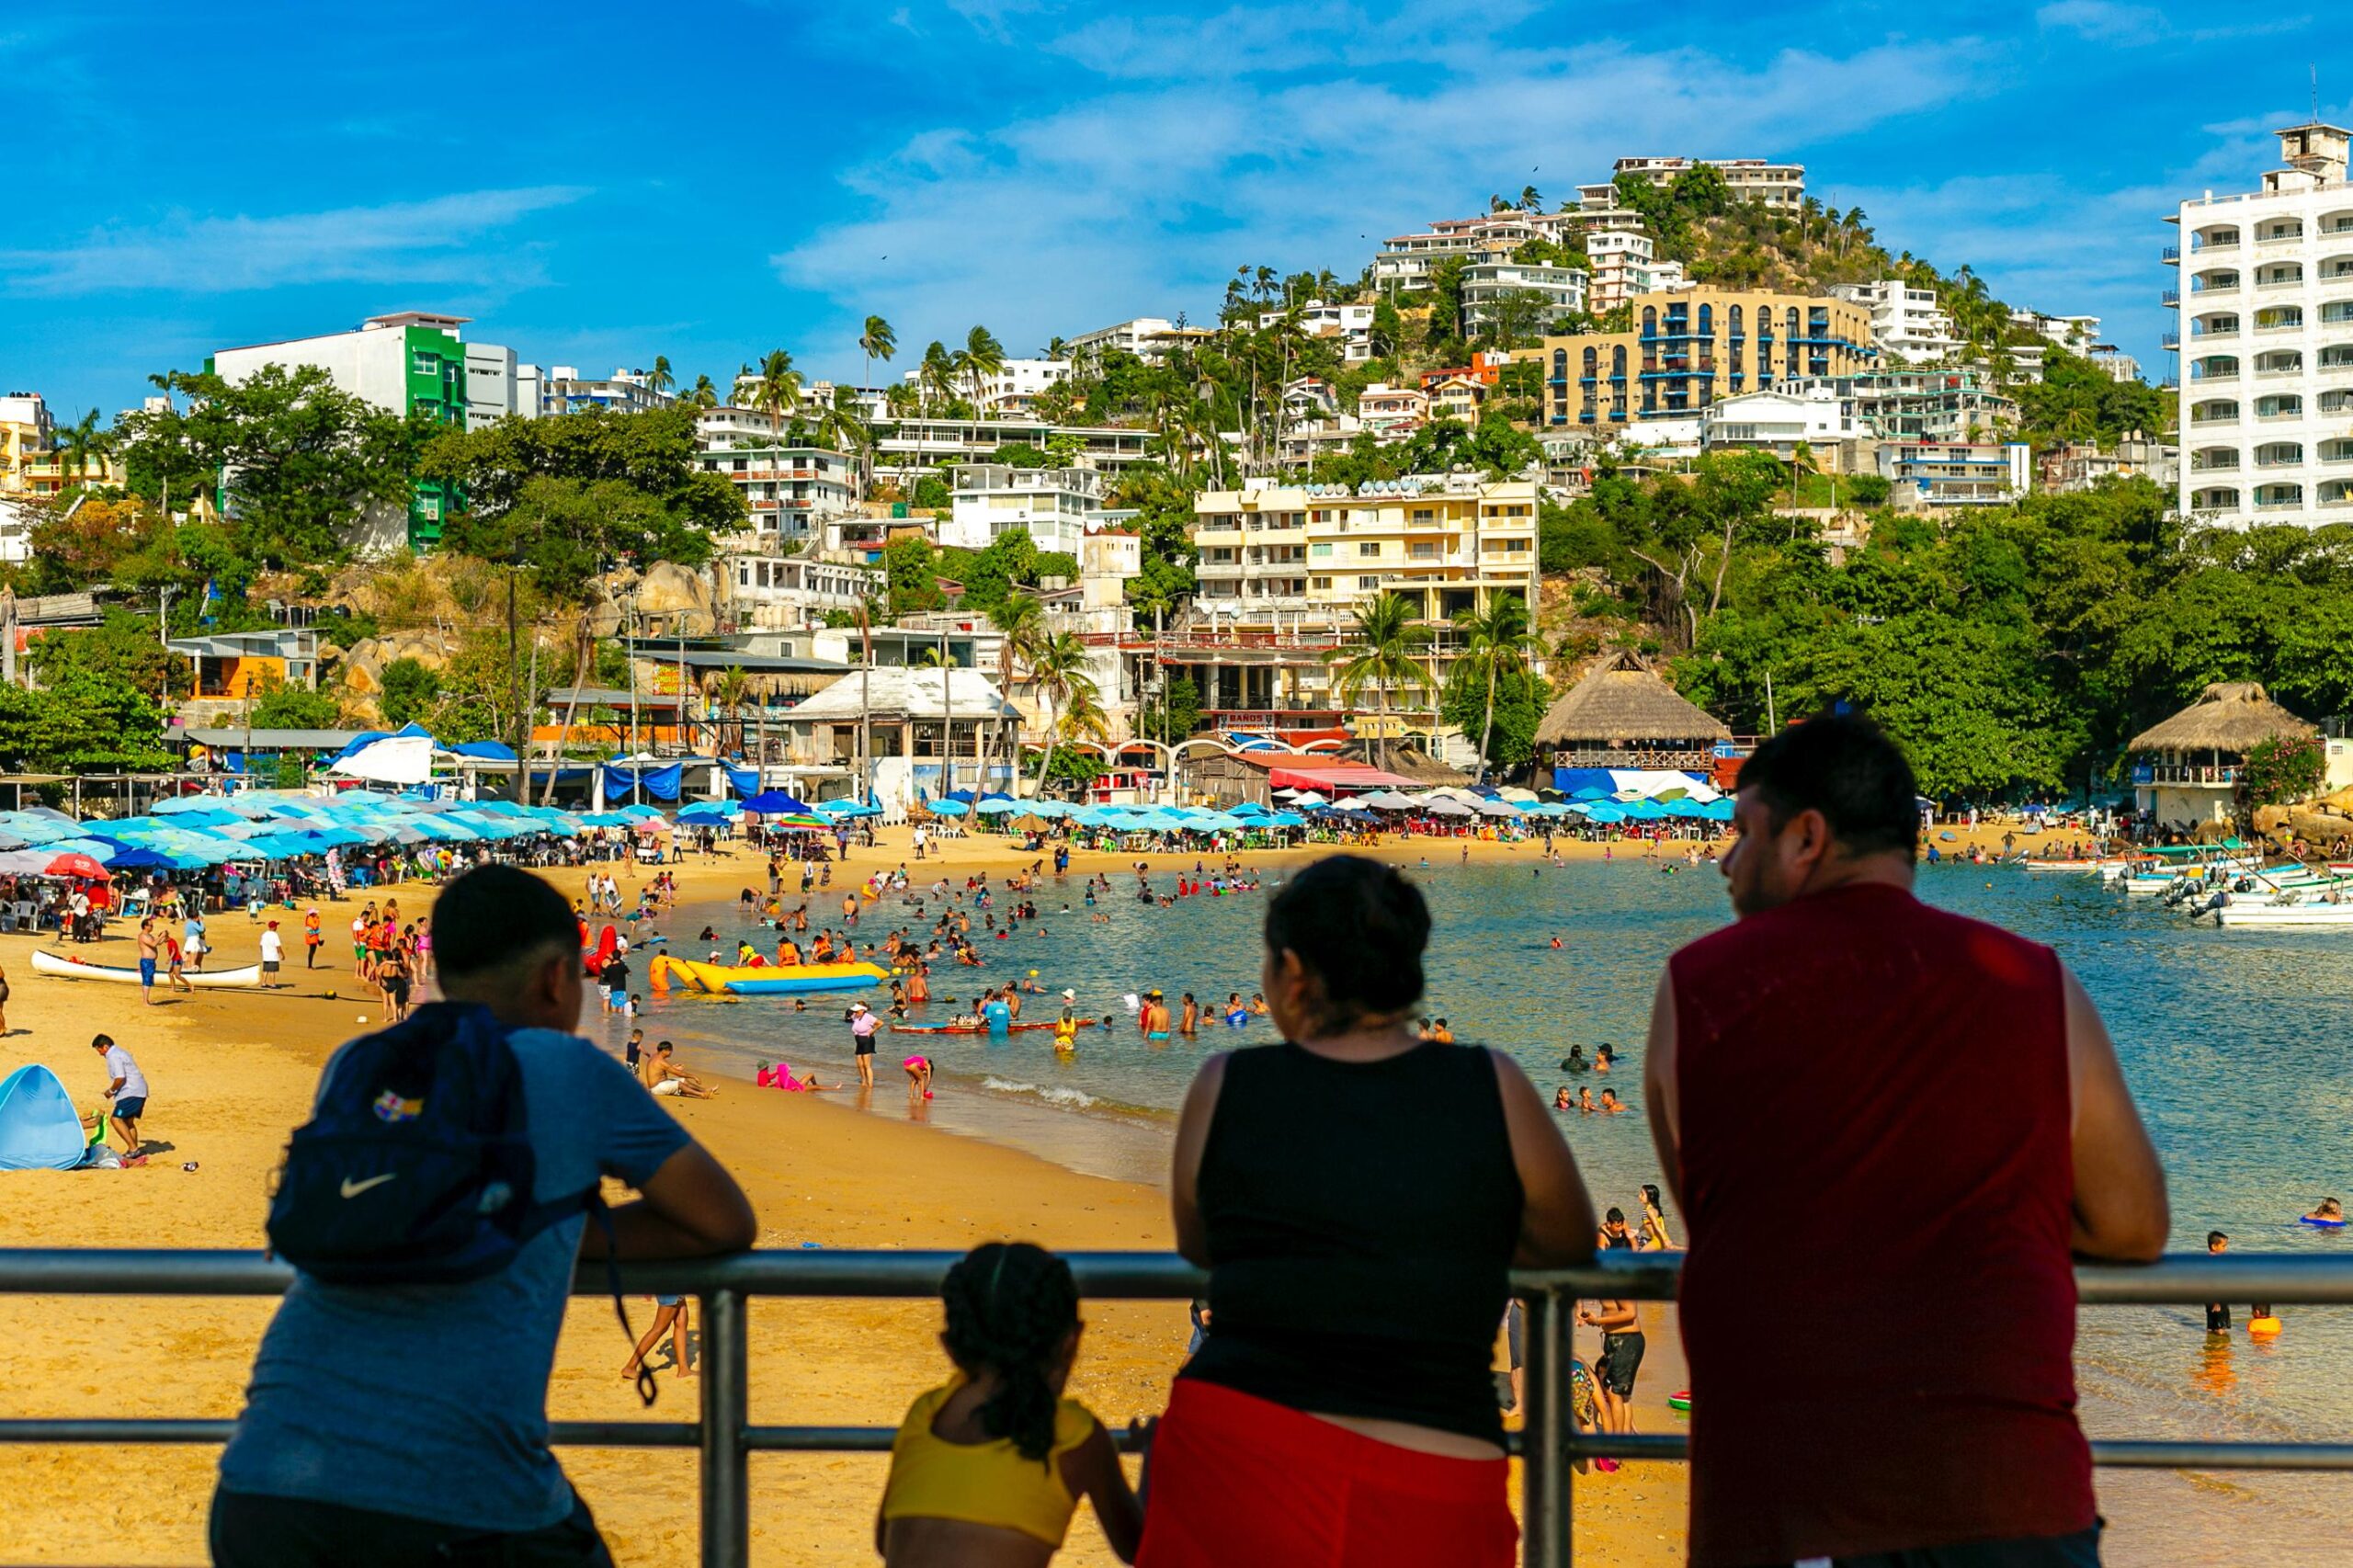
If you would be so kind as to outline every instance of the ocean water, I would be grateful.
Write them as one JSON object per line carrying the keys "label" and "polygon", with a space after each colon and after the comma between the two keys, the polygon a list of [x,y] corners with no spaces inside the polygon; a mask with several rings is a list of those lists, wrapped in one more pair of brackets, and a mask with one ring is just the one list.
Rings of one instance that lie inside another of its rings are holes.
{"label": "ocean water", "polygon": [[[2170,1176],[2177,1250],[2200,1248],[2210,1227],[2228,1231],[2240,1250],[2328,1251],[2353,1245],[2353,1237],[2296,1223],[2319,1196],[2353,1197],[2353,1084],[2341,1031],[2353,992],[2353,936],[2320,931],[2221,931],[2076,877],[1949,865],[1920,870],[1922,896],[2054,946],[2099,1005]],[[983,946],[991,962],[981,971],[935,966],[936,993],[968,997],[972,981],[1038,978],[1029,1017],[1051,1017],[1064,985],[1115,1025],[1082,1032],[1075,1054],[1058,1058],[1050,1037],[884,1037],[873,1112],[907,1115],[897,1059],[919,1049],[939,1065],[938,1094],[926,1114],[941,1128],[1008,1141],[1077,1168],[1158,1182],[1175,1112],[1199,1058],[1219,1046],[1272,1039],[1265,1019],[1238,1029],[1205,1023],[1198,1040],[1142,1041],[1120,997],[1159,985],[1173,1005],[1189,989],[1211,1014],[1256,988],[1265,893],[1189,898],[1172,909],[1138,903],[1131,873],[1116,873],[1097,912],[1084,907],[1079,877],[1038,890],[1039,926]],[[1558,1083],[1615,1088],[1637,1114],[1565,1118],[1565,1130],[1597,1201],[1634,1210],[1638,1184],[1659,1179],[1642,1108],[1639,1057],[1652,990],[1667,954],[1731,917],[1716,869],[1627,858],[1543,866],[1531,848],[1519,864],[1411,867],[1435,917],[1427,1011],[1449,1019],[1458,1038],[1507,1049],[1548,1095]],[[2320,1308],[2283,1308],[2287,1332],[2270,1345],[2209,1348],[2196,1307],[2086,1309],[2077,1347],[2086,1426],[2095,1435],[2343,1438],[2353,1422],[2353,1314]],[[833,1081],[851,1071],[844,998],[728,1001],[687,997],[654,1001],[644,1026],[712,1065],[749,1077],[754,1059],[784,1059]],[[2345,1483],[2325,1477],[2254,1476],[2200,1483],[2200,1517],[2230,1522],[2242,1560],[2293,1561],[2315,1529],[2338,1540],[2353,1513]],[[1617,1045],[1628,1059],[1622,1071],[1572,1078],[1556,1069],[1570,1042]],[[753,935],[729,906],[680,909],[667,929]],[[923,913],[889,904],[860,924],[861,945],[901,925],[926,931],[938,904]],[[2109,1472],[2102,1487],[2110,1501],[2179,1483]],[[1175,862],[1155,864],[1155,885],[1173,890]]]}

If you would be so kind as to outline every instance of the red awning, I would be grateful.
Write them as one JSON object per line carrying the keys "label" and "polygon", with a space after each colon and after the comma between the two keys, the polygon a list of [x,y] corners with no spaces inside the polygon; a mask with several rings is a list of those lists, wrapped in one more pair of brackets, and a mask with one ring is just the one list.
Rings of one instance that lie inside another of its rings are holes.
{"label": "red awning", "polygon": [[1328,767],[1273,767],[1268,774],[1270,789],[1291,789],[1335,792],[1351,791],[1371,788],[1417,789],[1417,781],[1360,764],[1337,764]]}

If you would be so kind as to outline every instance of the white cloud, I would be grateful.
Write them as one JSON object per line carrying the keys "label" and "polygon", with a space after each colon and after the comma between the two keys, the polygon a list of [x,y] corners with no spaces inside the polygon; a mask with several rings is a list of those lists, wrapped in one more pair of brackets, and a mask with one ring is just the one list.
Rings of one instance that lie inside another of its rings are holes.
{"label": "white cloud", "polygon": [[[1201,22],[1190,53],[1141,24],[1090,24],[1054,45],[1101,69],[1159,78],[1002,124],[925,131],[847,177],[867,215],[824,227],[771,258],[784,282],[830,298],[846,324],[871,310],[891,316],[905,342],[959,334],[982,313],[1009,344],[1038,342],[1135,314],[1214,310],[1223,280],[1239,262],[1354,273],[1387,235],[1482,205],[1487,194],[1534,183],[1556,203],[1630,151],[1767,155],[1943,107],[1985,89],[2000,62],[1977,40],[1894,40],[1844,55],[1784,51],[1734,62],[1687,49],[1647,52],[1620,44],[1485,49],[1458,11],[1454,43],[1476,67],[1450,72],[1420,56],[1393,85],[1375,71],[1299,71],[1271,82],[1218,66],[1242,59],[1288,62],[1282,29],[1232,12]],[[1292,6],[1279,13],[1309,37],[1355,12]],[[1427,23],[1412,5],[1379,26],[1412,32]]]}
{"label": "white cloud", "polygon": [[2054,0],[2037,10],[2035,19],[2041,28],[2071,30],[2095,41],[2126,45],[2150,42],[2168,35],[2172,29],[2165,15],[2154,7],[2120,3],[2117,0]]}
{"label": "white cloud", "polygon": [[174,215],[152,226],[101,229],[78,243],[55,248],[0,251],[0,277],[11,292],[55,296],[157,289],[211,293],[327,282],[528,285],[539,277],[536,256],[521,247],[487,265],[476,251],[481,239],[535,213],[572,203],[588,193],[584,187],[547,187],[460,193],[412,202],[267,217]]}

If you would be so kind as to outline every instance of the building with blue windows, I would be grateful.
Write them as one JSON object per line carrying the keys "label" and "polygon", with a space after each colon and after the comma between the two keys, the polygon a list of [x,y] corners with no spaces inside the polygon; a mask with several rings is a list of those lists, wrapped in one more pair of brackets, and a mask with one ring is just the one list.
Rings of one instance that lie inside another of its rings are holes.
{"label": "building with blue windows", "polygon": [[1696,287],[1686,290],[1642,294],[1630,301],[1633,330],[1547,337],[1541,346],[1546,426],[1602,431],[1653,419],[1697,415],[1721,398],[1809,380],[1853,375],[1877,365],[1870,312],[1866,307],[1836,299]]}

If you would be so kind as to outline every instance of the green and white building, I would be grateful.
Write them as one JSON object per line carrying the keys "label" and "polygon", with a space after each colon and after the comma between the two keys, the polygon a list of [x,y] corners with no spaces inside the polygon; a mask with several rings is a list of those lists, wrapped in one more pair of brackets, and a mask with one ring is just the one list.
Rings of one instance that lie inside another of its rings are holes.
{"label": "green and white building", "polygon": [[[402,418],[418,415],[452,426],[476,429],[509,414],[534,418],[540,409],[538,367],[518,364],[511,348],[462,340],[460,330],[469,318],[426,312],[404,312],[369,318],[355,331],[218,350],[206,360],[206,369],[232,382],[242,381],[269,364],[325,369],[337,387]],[[440,483],[419,482],[411,496],[403,528],[398,514],[374,521],[359,544],[363,551],[427,547],[438,541],[450,499]]]}

